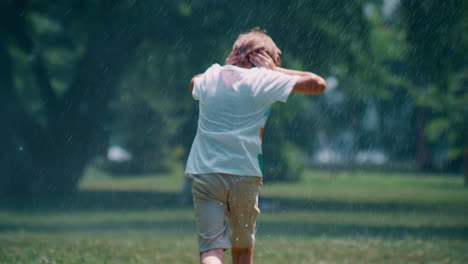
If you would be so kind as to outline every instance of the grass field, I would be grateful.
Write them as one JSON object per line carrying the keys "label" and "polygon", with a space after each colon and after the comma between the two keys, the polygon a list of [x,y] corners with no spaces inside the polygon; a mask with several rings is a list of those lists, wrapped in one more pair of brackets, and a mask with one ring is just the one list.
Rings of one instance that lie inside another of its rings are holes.
{"label": "grass field", "polygon": [[[262,212],[258,222],[258,232],[255,256],[255,263],[468,263],[468,189],[463,188],[462,177],[366,173],[325,172],[311,171],[299,183],[264,184],[261,194],[260,205]],[[95,171],[89,171],[81,184],[79,193],[71,199],[56,201],[38,201],[22,205],[24,209],[14,209],[9,204],[15,201],[2,201],[0,209],[0,263],[197,263],[197,245],[191,207],[177,205],[178,192],[183,181],[181,174],[140,177],[126,177],[112,178]]]}

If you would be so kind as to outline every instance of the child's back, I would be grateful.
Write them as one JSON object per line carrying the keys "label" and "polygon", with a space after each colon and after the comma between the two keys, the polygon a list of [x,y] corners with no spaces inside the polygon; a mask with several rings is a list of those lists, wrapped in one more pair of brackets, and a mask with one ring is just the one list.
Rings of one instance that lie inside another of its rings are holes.
{"label": "child's back", "polygon": [[248,176],[261,176],[262,153],[261,146],[261,134],[266,123],[271,105],[276,101],[286,101],[294,85],[299,77],[288,75],[263,68],[256,67],[247,69],[231,65],[222,66],[215,64],[200,77],[196,79],[193,90],[193,96],[199,101],[199,118],[197,134],[193,144],[186,171],[189,174],[216,172]]}

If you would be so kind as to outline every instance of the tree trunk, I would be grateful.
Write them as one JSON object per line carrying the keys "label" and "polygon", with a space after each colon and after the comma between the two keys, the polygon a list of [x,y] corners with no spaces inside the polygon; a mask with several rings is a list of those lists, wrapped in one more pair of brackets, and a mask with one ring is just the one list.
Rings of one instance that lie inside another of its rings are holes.
{"label": "tree trunk", "polygon": [[[49,155],[43,155],[34,157],[40,162],[34,164],[41,169],[37,177],[40,181],[33,189],[39,193],[43,192],[60,195],[76,192],[80,179],[86,166],[96,155],[104,149],[108,142],[108,132],[106,128],[111,119],[108,107],[110,101],[116,92],[116,88],[120,77],[123,73],[124,67],[128,62],[129,56],[133,51],[137,43],[132,40],[125,41],[114,36],[110,40],[96,34],[88,47],[88,51],[79,66],[75,80],[61,105],[61,110],[63,114],[56,124],[51,124],[49,137],[46,141]],[[119,45],[111,44],[119,42]]]}
{"label": "tree trunk", "polygon": [[425,117],[425,109],[422,107],[417,107],[416,110],[416,141],[417,139],[416,146],[417,168],[419,172],[427,171],[430,167],[429,152],[428,154],[427,142],[425,136],[425,124],[426,126]]}
{"label": "tree trunk", "polygon": [[468,187],[468,148],[465,148],[464,153],[463,159],[464,181],[464,185],[467,189]]}
{"label": "tree trunk", "polygon": [[117,17],[104,16],[101,24],[96,26],[89,36],[84,54],[77,66],[74,78],[69,87],[60,100],[56,97],[50,81],[46,66],[39,51],[32,46],[34,42],[28,38],[22,15],[14,17],[19,23],[11,23],[9,32],[14,32],[12,39],[27,54],[34,52],[35,58],[31,62],[32,71],[41,96],[45,111],[45,121],[41,124],[26,112],[17,97],[13,81],[13,73],[11,65],[11,58],[6,49],[6,39],[0,36],[0,82],[3,86],[0,92],[0,122],[8,127],[0,132],[0,141],[2,148],[0,155],[0,194],[25,199],[35,198],[39,196],[59,196],[73,194],[77,189],[79,181],[86,166],[107,143],[108,133],[106,128],[111,118],[108,107],[110,101],[116,92],[117,85],[140,39],[134,34],[130,36],[127,31],[122,30],[125,22]]}

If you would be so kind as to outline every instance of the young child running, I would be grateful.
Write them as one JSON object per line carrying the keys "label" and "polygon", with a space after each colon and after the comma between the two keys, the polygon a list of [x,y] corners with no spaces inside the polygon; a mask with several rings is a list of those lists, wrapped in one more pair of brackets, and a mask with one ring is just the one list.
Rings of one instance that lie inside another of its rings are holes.
{"label": "young child running", "polygon": [[[271,105],[277,101],[286,102],[290,93],[319,94],[326,88],[325,80],[313,73],[280,68],[281,61],[279,56],[281,52],[266,32],[256,28],[248,33],[239,35],[233,46],[232,51],[226,60],[226,65],[214,64],[202,74],[196,76],[191,80],[189,88],[194,98],[199,101],[199,116],[197,132],[188,159],[185,173],[187,177],[192,178],[192,190],[201,264],[222,263],[225,249],[231,248],[232,262],[246,264],[252,262],[256,220],[260,212],[258,205],[258,195],[262,182],[262,133],[269,114]],[[225,220],[229,219],[230,235]]]}

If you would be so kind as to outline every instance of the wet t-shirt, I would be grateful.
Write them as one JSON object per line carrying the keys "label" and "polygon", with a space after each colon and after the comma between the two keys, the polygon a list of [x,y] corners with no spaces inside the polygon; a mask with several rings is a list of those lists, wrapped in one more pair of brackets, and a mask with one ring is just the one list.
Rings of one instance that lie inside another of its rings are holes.
{"label": "wet t-shirt", "polygon": [[262,176],[263,157],[262,152],[262,134],[272,104],[277,101],[286,102],[299,76],[289,75],[264,68],[256,68],[246,69],[231,65],[220,66],[219,64],[214,64],[200,77],[195,79],[192,94],[195,99],[199,101],[199,116],[197,132],[187,162],[185,174],[189,177],[193,174],[216,173],[222,173],[247,176]]}

